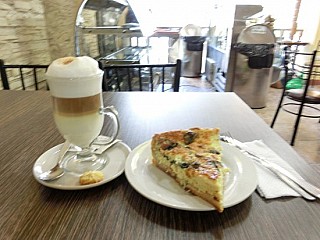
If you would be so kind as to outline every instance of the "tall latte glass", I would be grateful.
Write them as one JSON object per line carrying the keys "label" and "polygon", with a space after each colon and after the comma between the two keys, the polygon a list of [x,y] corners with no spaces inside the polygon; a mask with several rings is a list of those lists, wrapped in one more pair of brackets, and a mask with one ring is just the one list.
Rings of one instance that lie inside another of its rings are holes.
{"label": "tall latte glass", "polygon": [[104,122],[104,116],[106,115],[112,119],[113,129],[110,138],[110,142],[114,141],[118,133],[119,125],[117,113],[113,106],[103,107],[102,94],[102,82],[103,72],[99,69],[98,64],[95,60],[89,57],[84,56],[82,57],[67,57],[58,59],[52,62],[48,68],[46,75],[52,98],[53,106],[53,114],[56,125],[62,136],[79,150],[76,154],[69,154],[63,163],[63,167],[68,171],[79,173],[95,170],[100,170],[104,168],[107,162],[102,156],[98,156],[92,153],[90,146],[94,140],[101,132]]}

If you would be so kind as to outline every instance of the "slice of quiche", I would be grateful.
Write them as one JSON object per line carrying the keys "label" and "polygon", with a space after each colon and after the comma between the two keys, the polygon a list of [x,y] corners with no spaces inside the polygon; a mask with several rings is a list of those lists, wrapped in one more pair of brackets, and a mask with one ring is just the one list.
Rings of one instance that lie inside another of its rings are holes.
{"label": "slice of quiche", "polygon": [[227,170],[221,163],[221,153],[222,149],[220,143],[218,128],[193,128],[186,130],[179,130],[166,132],[153,135],[151,146],[153,160],[153,164],[176,180],[184,189],[205,200],[212,204],[219,212],[222,212],[224,208],[223,203],[224,181],[224,176]]}

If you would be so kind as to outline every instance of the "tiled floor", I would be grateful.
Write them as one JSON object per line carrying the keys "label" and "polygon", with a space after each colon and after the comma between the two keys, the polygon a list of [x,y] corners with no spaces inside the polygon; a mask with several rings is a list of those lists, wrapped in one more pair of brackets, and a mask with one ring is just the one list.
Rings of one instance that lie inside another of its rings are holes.
{"label": "tiled floor", "polygon": [[[318,170],[320,171],[320,124],[318,119],[301,118],[297,136],[296,135],[295,145],[293,147],[298,153],[301,156],[310,164],[315,164],[314,166],[319,168]],[[280,135],[284,139],[289,143],[291,139],[294,124],[295,120],[295,116],[284,111],[280,111],[276,122],[274,126],[274,131]],[[281,89],[271,88],[270,87],[268,95],[267,106],[262,109],[256,109],[254,110],[269,126],[272,120],[279,100],[281,95]],[[180,92],[188,92],[192,91],[199,92],[215,91],[213,86],[206,81],[205,78],[181,78],[180,84],[181,82]]]}
{"label": "tiled floor", "polygon": [[182,92],[206,92],[215,91],[215,88],[204,78],[206,77],[198,78],[191,78],[181,77],[180,82],[180,86],[179,91]]}

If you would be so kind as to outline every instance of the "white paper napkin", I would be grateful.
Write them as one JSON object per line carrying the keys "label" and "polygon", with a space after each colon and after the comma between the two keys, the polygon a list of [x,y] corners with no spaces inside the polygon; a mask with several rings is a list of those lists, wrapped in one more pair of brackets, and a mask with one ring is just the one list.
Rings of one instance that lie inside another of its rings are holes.
{"label": "white paper napkin", "polygon": [[[258,178],[258,185],[257,190],[259,194],[263,197],[267,199],[271,199],[276,198],[287,196],[300,196],[300,194],[295,191],[285,183],[281,180],[272,172],[258,163],[253,160],[256,166]],[[264,144],[262,140],[255,140],[255,141],[243,143],[249,149],[245,149],[251,152],[260,157],[267,159],[267,160],[280,166],[291,172],[293,174],[298,174],[288,163],[281,158],[266,145]]]}

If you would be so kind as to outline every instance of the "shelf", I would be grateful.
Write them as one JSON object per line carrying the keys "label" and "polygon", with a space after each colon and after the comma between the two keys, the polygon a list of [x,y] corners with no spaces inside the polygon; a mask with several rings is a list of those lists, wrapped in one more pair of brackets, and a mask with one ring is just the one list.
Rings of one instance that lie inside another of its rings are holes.
{"label": "shelf", "polygon": [[77,29],[81,30],[82,33],[97,34],[103,34],[116,35],[128,37],[143,37],[142,33],[139,27],[130,28],[117,26],[110,26],[106,27],[80,27]]}

